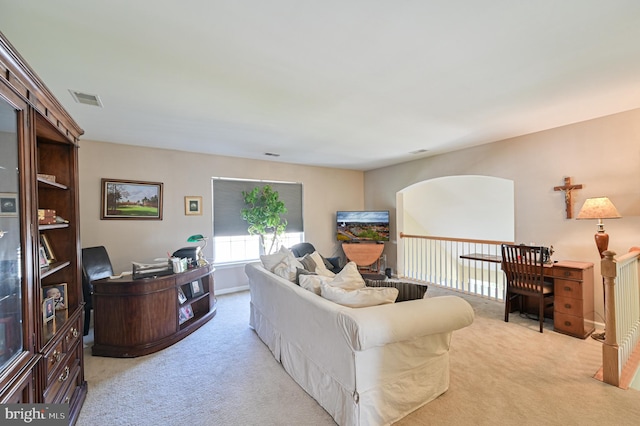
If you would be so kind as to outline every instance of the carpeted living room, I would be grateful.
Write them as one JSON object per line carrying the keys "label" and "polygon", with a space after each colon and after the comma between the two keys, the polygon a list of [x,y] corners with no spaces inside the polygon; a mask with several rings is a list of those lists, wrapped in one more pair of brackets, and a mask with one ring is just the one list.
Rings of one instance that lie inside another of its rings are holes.
{"label": "carpeted living room", "polygon": [[[640,423],[640,299],[637,274],[621,274],[623,264],[640,264],[640,166],[640,3],[627,0],[576,0],[517,3],[508,0],[401,2],[277,0],[266,2],[140,0],[133,2],[0,0],[0,281],[0,399],[2,404],[64,406],[71,425],[464,425],[468,424],[633,425]],[[552,301],[540,316],[531,299],[511,300],[500,252],[501,245],[529,245],[538,256],[541,302]],[[286,225],[272,250],[248,230],[246,189],[267,185],[278,190],[286,208]],[[87,283],[88,251],[104,247],[109,265],[90,287]],[[343,214],[385,215],[364,232],[349,229]],[[313,264],[285,249],[311,242],[316,249]],[[589,201],[605,199],[615,205],[613,213],[587,212]],[[285,255],[272,264],[263,258],[265,252]],[[336,280],[326,280],[323,269],[335,267]]]}

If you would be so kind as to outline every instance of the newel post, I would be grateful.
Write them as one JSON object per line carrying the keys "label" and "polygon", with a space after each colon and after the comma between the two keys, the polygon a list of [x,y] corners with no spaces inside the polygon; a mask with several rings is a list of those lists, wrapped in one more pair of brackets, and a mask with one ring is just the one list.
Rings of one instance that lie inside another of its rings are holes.
{"label": "newel post", "polygon": [[617,273],[617,263],[614,257],[616,253],[612,251],[608,251],[603,252],[603,257],[601,261],[601,273],[603,280],[605,295],[605,340],[603,346],[603,382],[619,387],[620,375],[620,371],[618,357],[618,352],[619,348],[617,343],[616,326],[615,285],[615,280]]}

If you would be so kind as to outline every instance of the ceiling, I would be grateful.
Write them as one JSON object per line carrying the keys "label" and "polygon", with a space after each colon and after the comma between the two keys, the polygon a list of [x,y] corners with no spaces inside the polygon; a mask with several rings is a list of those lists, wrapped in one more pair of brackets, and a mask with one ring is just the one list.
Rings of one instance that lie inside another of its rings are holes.
{"label": "ceiling", "polygon": [[[573,123],[640,107],[640,0],[524,0],[317,0],[222,1],[214,0],[55,0],[0,0],[0,29],[85,131],[84,139],[302,164],[367,170]],[[100,96],[102,108],[75,103],[69,89]]]}

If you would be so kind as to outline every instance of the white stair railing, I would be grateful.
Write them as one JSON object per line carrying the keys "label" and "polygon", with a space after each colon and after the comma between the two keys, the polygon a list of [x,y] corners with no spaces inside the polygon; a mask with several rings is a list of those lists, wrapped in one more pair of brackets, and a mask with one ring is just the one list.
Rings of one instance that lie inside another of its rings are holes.
{"label": "white stair railing", "polygon": [[505,244],[512,244],[512,242],[413,235],[400,233],[401,242],[398,253],[398,276],[421,282],[438,285],[467,293],[481,295],[496,300],[503,300],[505,281],[501,266],[501,252],[500,245]]}
{"label": "white stair railing", "polygon": [[615,253],[611,251],[605,251],[601,264],[601,271],[605,288],[605,340],[603,346],[603,381],[612,385],[626,387],[627,384],[622,382],[630,378],[633,372],[628,370],[635,367],[629,362],[640,341],[640,287],[638,274],[640,251],[632,251],[614,259]]}

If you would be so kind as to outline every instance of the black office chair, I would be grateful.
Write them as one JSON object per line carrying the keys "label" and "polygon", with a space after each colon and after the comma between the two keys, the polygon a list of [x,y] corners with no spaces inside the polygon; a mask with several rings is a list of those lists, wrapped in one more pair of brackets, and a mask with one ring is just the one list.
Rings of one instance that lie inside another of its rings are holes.
{"label": "black office chair", "polygon": [[540,332],[543,333],[544,311],[546,307],[553,306],[553,301],[545,304],[546,299],[554,297],[554,288],[553,283],[545,281],[544,272],[544,247],[520,245],[510,245],[504,244],[501,246],[502,254],[502,268],[506,277],[505,314],[505,322],[509,322],[509,315],[511,308],[511,301],[517,297],[521,297],[521,312],[523,308],[522,296],[534,297],[538,299],[539,307],[539,316]]}
{"label": "black office chair", "polygon": [[112,265],[105,247],[103,246],[97,246],[82,249],[82,277],[83,295],[85,303],[84,332],[85,337],[88,333],[90,325],[90,314],[93,307],[92,299],[93,289],[92,282],[99,279],[107,278],[113,275]]}

